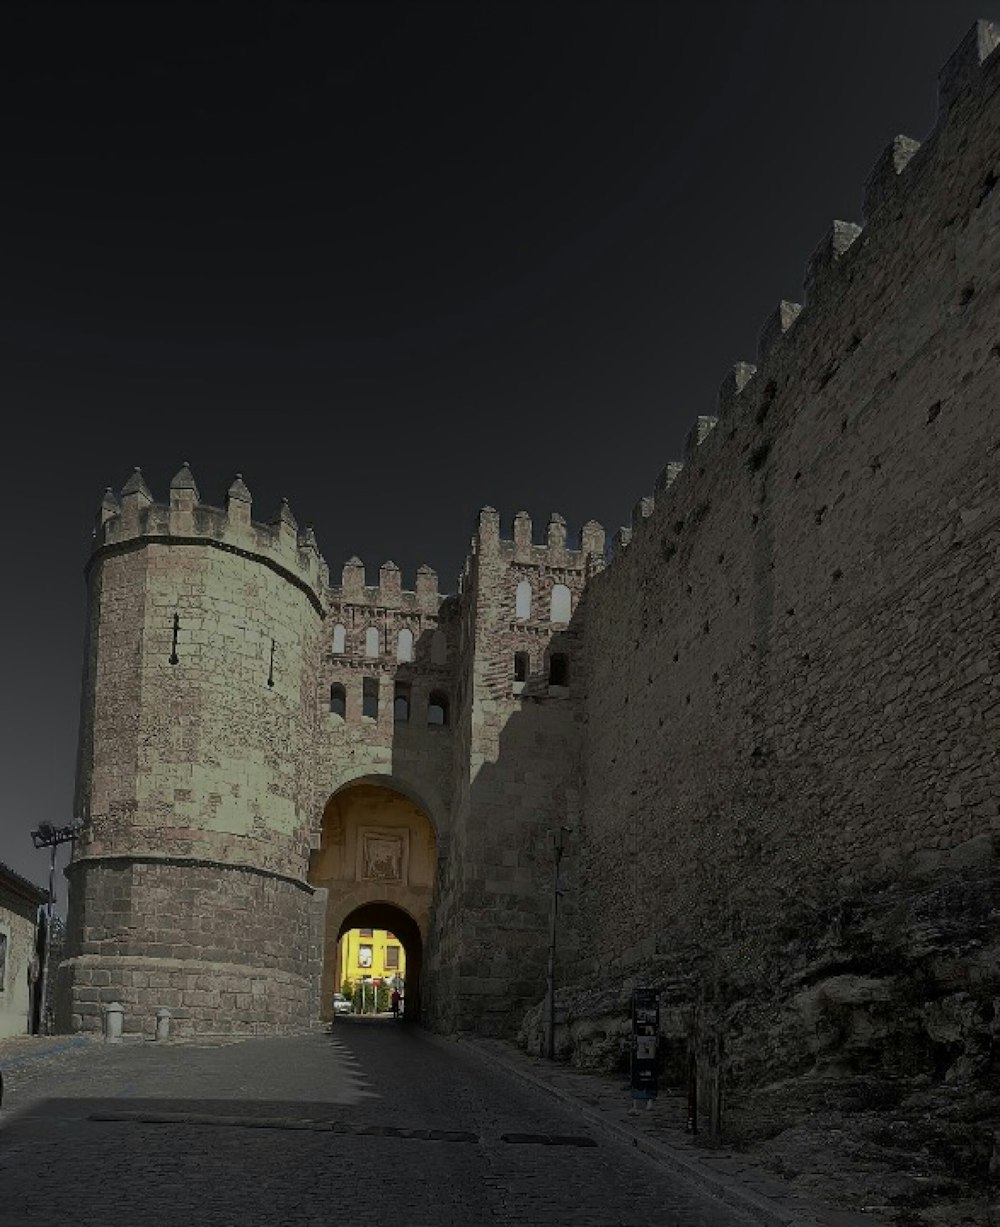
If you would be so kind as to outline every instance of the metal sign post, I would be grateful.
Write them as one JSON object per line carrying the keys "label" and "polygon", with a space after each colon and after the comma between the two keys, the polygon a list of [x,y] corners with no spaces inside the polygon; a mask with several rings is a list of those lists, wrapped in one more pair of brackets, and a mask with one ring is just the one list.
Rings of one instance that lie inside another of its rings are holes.
{"label": "metal sign post", "polygon": [[632,1113],[636,1111],[638,1100],[646,1100],[646,1110],[651,1109],[658,1092],[658,1071],[659,999],[656,990],[648,988],[636,988],[633,993],[632,1022],[631,1080]]}

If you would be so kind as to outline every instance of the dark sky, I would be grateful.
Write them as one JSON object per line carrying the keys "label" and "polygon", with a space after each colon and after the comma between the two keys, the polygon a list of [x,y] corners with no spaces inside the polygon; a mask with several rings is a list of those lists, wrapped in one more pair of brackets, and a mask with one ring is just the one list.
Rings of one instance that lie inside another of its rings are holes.
{"label": "dark sky", "polygon": [[899,131],[921,138],[935,122],[937,70],[983,8],[982,0],[591,4],[88,4],[0,4],[2,134],[0,372],[7,520],[0,629],[5,671],[0,859],[42,882],[46,863],[27,835],[39,821],[70,822],[84,622],[83,568],[99,497],[140,465],[158,499],[181,462],[189,459],[205,501],[219,503],[235,472],[242,471],[263,520],[286,495],[301,525],[312,521],[333,575],[353,552],[370,567],[394,558],[410,586],[415,566],[427,561],[453,591],[478,506],[531,511],[539,533],[554,509],[575,529],[592,516],[613,530],[681,446],[695,415],[713,411],[718,384],[734,360],[753,359],[761,323],[780,297],[800,299],[803,265],[833,217],[859,221],[863,182],[882,147]]}

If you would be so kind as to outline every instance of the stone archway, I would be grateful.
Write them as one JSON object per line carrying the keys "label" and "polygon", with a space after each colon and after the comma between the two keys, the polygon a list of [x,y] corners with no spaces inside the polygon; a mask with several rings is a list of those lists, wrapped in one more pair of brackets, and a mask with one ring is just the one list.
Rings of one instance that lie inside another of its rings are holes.
{"label": "stone archway", "polygon": [[406,981],[403,997],[404,1017],[407,1021],[419,1021],[421,1009],[421,981],[423,962],[423,936],[415,919],[395,904],[382,900],[360,905],[346,916],[341,923],[337,938],[338,942],[351,928],[387,929],[398,939],[405,953]]}
{"label": "stone archway", "polygon": [[327,890],[321,985],[321,1018],[332,1018],[332,993],[339,988],[337,959],[338,945],[343,933],[356,926],[389,929],[398,937],[406,952],[407,969],[406,1018],[419,1020],[420,998],[420,968],[430,929],[437,856],[437,837],[429,813],[411,791],[375,777],[366,777],[346,785],[330,797],[323,811],[320,846],[311,856],[308,879],[311,885]]}

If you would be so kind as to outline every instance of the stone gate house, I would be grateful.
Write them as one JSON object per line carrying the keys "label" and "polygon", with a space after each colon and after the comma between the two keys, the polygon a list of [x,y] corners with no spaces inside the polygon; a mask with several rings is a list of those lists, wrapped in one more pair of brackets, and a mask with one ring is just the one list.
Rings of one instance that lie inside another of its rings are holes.
{"label": "stone gate house", "polygon": [[157,1007],[174,1009],[178,1031],[285,1031],[329,1016],[339,938],[354,926],[390,929],[406,948],[408,1010],[438,1029],[510,1030],[544,995],[554,832],[569,827],[559,934],[560,983],[596,981],[670,953],[678,984],[705,950],[741,969],[765,968],[791,900],[835,909],[862,869],[927,867],[971,846],[989,859],[1000,827],[997,418],[1000,381],[1000,28],[980,21],[941,70],[937,124],[924,141],[892,139],[859,192],[860,222],[834,220],[805,265],[804,304],[782,301],[762,326],[754,362],[738,362],[722,383],[715,411],[696,418],[684,463],[668,462],[606,555],[604,530],[592,520],[572,535],[557,514],[537,533],[523,511],[504,524],[492,506],[481,509],[457,592],[445,596],[428,566],[405,578],[391,561],[373,573],[354,557],[331,577],[310,528],[300,530],[286,502],[264,522],[239,476],[219,505],[203,500],[186,463],[157,502],[138,471],[101,505],[87,569],[89,607],[75,813],[84,824],[70,864],[71,902],[56,1019],[61,1029],[99,1029],[103,1001],[123,1000],[127,1029],[152,1031]]}
{"label": "stone gate house", "polygon": [[47,898],[47,892],[0,863],[0,1038],[29,1033],[31,1029],[31,981],[29,973],[36,946],[38,908]]}

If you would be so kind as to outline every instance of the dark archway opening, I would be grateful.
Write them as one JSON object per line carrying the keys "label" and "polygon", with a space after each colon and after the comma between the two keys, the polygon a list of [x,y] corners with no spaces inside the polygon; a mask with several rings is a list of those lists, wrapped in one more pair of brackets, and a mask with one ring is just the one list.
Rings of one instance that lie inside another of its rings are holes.
{"label": "dark archway opening", "polygon": [[356,929],[379,929],[391,931],[402,946],[405,953],[406,972],[403,999],[403,1019],[408,1022],[419,1022],[421,1005],[421,984],[423,941],[418,924],[409,913],[394,904],[384,901],[375,901],[358,906],[344,918],[337,936],[338,943],[349,930]]}

